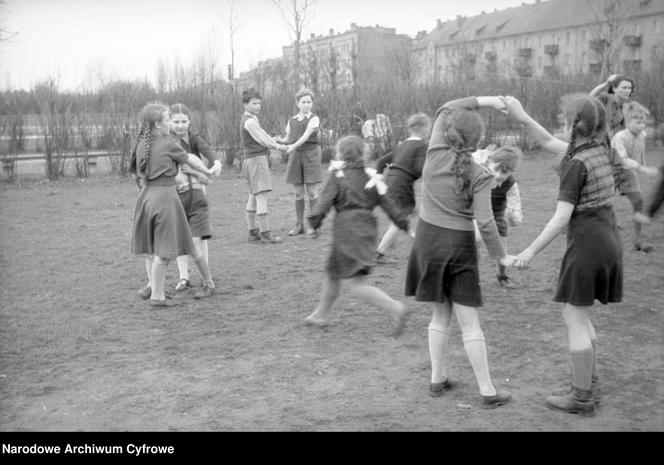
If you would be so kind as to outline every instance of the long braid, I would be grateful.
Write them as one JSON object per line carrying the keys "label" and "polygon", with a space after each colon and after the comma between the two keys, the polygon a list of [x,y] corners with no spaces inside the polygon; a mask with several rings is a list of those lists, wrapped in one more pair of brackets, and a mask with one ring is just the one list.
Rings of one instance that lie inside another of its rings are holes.
{"label": "long braid", "polygon": [[572,128],[571,133],[570,142],[568,145],[567,154],[567,158],[570,159],[574,157],[575,151],[576,139],[578,131],[578,125],[581,119],[581,115],[577,114],[572,124]]}
{"label": "long braid", "polygon": [[138,133],[135,138],[130,151],[130,156],[129,171],[133,174],[137,174],[137,161],[136,152],[139,144],[143,137],[144,129],[142,125]]}
{"label": "long braid", "polygon": [[462,150],[453,149],[456,155],[452,168],[452,172],[454,173],[456,178],[455,185],[455,193],[459,195],[462,193],[467,200],[469,197],[468,189],[470,185],[470,179],[469,175],[472,164],[472,157],[471,152],[467,149],[460,149]]}
{"label": "long braid", "polygon": [[149,130],[144,132],[143,141],[144,139],[144,155],[141,160],[140,169],[140,173],[147,177],[149,173],[148,167],[149,165],[150,152],[152,140],[152,134]]}

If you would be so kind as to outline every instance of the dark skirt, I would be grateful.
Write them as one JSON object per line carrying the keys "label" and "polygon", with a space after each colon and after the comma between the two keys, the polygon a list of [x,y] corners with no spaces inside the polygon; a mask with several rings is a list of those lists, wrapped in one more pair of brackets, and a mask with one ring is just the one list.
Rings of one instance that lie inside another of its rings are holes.
{"label": "dark skirt", "polygon": [[335,216],[333,226],[333,236],[332,249],[327,261],[326,271],[332,279],[347,279],[360,274],[369,274],[375,263],[375,250],[377,243],[377,221],[370,210],[356,209],[340,211]]}
{"label": "dark skirt", "polygon": [[611,205],[583,212],[575,213],[569,223],[567,234],[567,248],[561,266],[556,294],[553,300],[579,306],[592,306],[596,299],[603,304],[611,302],[620,302],[622,298],[623,270],[622,257],[622,242],[618,233],[614,211]]}
{"label": "dark skirt", "polygon": [[322,167],[321,163],[322,157],[322,150],[320,146],[316,146],[312,148],[298,149],[289,155],[286,178],[286,182],[292,184],[313,184],[322,182]]}
{"label": "dark skirt", "polygon": [[417,224],[416,234],[409,259],[406,278],[405,296],[415,296],[415,301],[442,303],[448,301],[472,307],[479,307],[483,304],[479,280],[478,261],[474,231],[465,231],[443,228],[427,223],[420,218]]}
{"label": "dark skirt", "polygon": [[388,174],[386,181],[388,188],[388,195],[393,202],[405,213],[410,215],[414,212],[416,204],[413,182],[398,175]]}
{"label": "dark skirt", "polygon": [[188,221],[191,229],[191,233],[193,237],[199,237],[204,240],[211,239],[211,233],[209,215],[209,207],[207,195],[202,189],[190,189],[186,191],[178,194],[180,198]]}
{"label": "dark skirt", "polygon": [[172,259],[182,255],[194,255],[195,251],[190,228],[181,202],[174,184],[170,186],[147,185],[141,191],[137,199],[135,208],[131,249],[133,253],[154,255],[161,258]]}

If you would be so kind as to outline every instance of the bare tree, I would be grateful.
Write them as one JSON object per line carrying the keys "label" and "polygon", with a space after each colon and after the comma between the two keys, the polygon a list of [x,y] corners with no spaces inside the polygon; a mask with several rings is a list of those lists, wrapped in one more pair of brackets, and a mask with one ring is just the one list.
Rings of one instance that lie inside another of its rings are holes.
{"label": "bare tree", "polygon": [[591,34],[591,47],[598,56],[601,64],[601,74],[608,75],[618,71],[620,67],[619,62],[620,56],[623,49],[623,39],[630,27],[629,19],[633,15],[638,2],[621,0],[586,0],[588,7],[593,12],[596,22],[596,26]]}
{"label": "bare tree", "polygon": [[17,35],[16,31],[9,30],[5,25],[6,18],[9,14],[9,10],[6,5],[7,4],[6,0],[0,0],[0,42],[6,42],[10,41]]}
{"label": "bare tree", "polygon": [[302,83],[300,51],[303,31],[305,26],[309,23],[313,16],[311,9],[317,0],[270,0],[278,11],[291,36],[294,37],[294,49],[293,68],[292,72],[294,77],[296,86],[299,87]]}

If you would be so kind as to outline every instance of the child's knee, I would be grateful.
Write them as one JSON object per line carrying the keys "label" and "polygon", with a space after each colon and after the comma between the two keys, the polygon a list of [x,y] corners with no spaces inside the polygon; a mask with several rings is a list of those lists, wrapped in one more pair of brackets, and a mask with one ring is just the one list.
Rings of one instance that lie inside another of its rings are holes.
{"label": "child's knee", "polygon": [[158,265],[160,265],[167,266],[170,261],[170,259],[155,256],[153,262]]}

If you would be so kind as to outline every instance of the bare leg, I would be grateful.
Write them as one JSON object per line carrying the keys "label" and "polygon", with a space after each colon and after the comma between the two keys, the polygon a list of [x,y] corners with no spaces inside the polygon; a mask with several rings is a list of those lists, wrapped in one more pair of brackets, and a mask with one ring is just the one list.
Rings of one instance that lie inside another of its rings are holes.
{"label": "bare leg", "polygon": [[349,284],[349,290],[352,295],[386,310],[392,319],[393,325],[391,335],[397,337],[401,335],[405,327],[405,319],[408,313],[405,305],[402,303],[393,299],[382,290],[366,283],[366,277],[362,275],[358,275],[348,280]]}
{"label": "bare leg", "polygon": [[319,301],[318,305],[312,314],[305,318],[306,322],[319,326],[323,326],[327,323],[326,316],[339,296],[341,288],[341,283],[339,280],[331,278],[328,274],[323,282]]}

